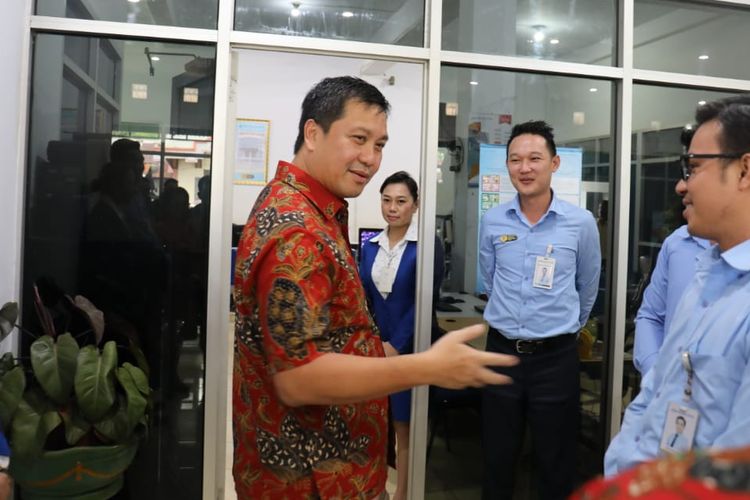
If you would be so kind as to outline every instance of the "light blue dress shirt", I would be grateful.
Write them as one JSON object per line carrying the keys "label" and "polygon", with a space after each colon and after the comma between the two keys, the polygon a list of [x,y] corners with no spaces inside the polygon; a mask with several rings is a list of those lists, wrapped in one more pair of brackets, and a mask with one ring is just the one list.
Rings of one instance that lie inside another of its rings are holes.
{"label": "light blue dress shirt", "polygon": [[[479,261],[484,288],[489,298],[484,314],[485,321],[511,339],[539,339],[578,331],[585,323],[597,296],[601,263],[600,245],[596,222],[590,212],[558,198],[554,194],[548,211],[532,226],[521,210],[518,197],[487,211],[481,220]],[[556,259],[552,289],[538,288],[532,286],[537,256],[546,256],[551,246],[550,257]]]}
{"label": "light blue dress shirt", "polygon": [[664,340],[664,336],[669,327],[679,300],[694,276],[697,256],[712,244],[707,240],[691,236],[687,230],[687,226],[683,225],[677,229],[664,240],[649,284],[644,293],[642,303],[635,318],[636,326],[634,348],[634,365],[643,374],[649,371]]}
{"label": "light blue dress shirt", "polygon": [[[627,408],[620,433],[614,438],[605,456],[605,475],[612,475],[660,455],[659,446],[670,401],[695,408],[699,414],[694,446],[700,448],[710,447],[727,448],[750,444],[750,272],[750,239],[722,253],[716,245],[699,255],[694,278],[677,307],[671,325],[653,368],[643,378],[639,395]],[[683,351],[689,351],[694,371],[691,402],[685,403],[682,397],[688,375],[680,362]]]}

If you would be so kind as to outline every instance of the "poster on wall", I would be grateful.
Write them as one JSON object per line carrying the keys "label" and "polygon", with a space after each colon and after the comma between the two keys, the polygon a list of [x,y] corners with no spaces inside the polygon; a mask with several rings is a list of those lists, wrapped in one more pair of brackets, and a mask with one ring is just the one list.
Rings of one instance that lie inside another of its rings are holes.
{"label": "poster on wall", "polygon": [[[490,209],[498,205],[512,200],[516,196],[516,191],[511,182],[506,165],[506,145],[481,144],[479,157],[478,204],[478,219],[480,223],[484,214]],[[557,153],[560,158],[560,165],[558,169],[552,176],[551,186],[556,196],[577,206],[585,208],[585,200],[581,195],[581,184],[583,152],[581,148],[575,148],[557,147]],[[477,245],[476,294],[485,293],[479,265],[479,231],[477,231]]]}
{"label": "poster on wall", "polygon": [[265,185],[267,182],[268,160],[270,133],[270,120],[238,118],[236,122],[235,139],[235,157],[234,184],[253,185]]}

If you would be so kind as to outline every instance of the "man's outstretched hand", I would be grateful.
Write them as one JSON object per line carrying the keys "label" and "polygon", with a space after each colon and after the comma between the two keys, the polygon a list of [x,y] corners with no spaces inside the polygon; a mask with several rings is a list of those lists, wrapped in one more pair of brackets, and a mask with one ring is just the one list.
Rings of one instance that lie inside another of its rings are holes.
{"label": "man's outstretched hand", "polygon": [[477,324],[447,333],[434,343],[430,349],[422,353],[425,358],[430,369],[431,384],[450,389],[460,389],[468,386],[479,387],[486,385],[497,385],[513,383],[511,378],[493,371],[490,367],[502,367],[513,366],[519,362],[518,357],[502,354],[485,352],[467,345],[468,342],[481,336],[488,330],[485,324]]}

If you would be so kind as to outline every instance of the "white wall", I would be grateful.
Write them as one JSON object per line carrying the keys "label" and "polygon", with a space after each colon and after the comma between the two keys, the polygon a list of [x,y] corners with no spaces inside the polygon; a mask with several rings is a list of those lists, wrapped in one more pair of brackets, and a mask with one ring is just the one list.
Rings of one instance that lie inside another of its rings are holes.
{"label": "white wall", "polygon": [[[0,250],[0,304],[10,300],[18,300],[20,273],[20,233],[21,203],[23,195],[23,152],[19,146],[19,112],[26,103],[21,101],[21,85],[26,86],[26,82],[22,82],[19,77],[22,71],[25,38],[27,29],[26,16],[29,1],[15,1],[4,3],[3,14],[0,18],[0,40],[4,51],[3,62],[3,70],[0,74],[0,93],[3,97],[2,113],[0,113],[0,149],[3,153],[3,160],[0,164],[0,204],[2,208],[2,217],[0,217]],[[0,352],[13,348],[8,341],[0,345]]]}
{"label": "white wall", "polygon": [[[273,178],[278,160],[292,160],[302,100],[312,86],[325,77],[344,75],[358,76],[377,86],[393,106],[388,121],[389,140],[384,152],[381,168],[360,197],[350,200],[350,240],[356,242],[358,227],[384,227],[384,222],[380,213],[379,188],[383,180],[393,172],[404,169],[418,179],[421,157],[422,98],[423,66],[418,64],[373,62],[362,59],[244,50],[237,52],[238,62],[236,93],[236,118],[270,119],[270,141],[268,159],[268,178]],[[244,224],[262,186],[235,185],[233,196],[233,224]],[[395,85],[386,84],[385,77],[395,76]],[[376,75],[362,74],[363,69],[369,73],[380,72]]]}

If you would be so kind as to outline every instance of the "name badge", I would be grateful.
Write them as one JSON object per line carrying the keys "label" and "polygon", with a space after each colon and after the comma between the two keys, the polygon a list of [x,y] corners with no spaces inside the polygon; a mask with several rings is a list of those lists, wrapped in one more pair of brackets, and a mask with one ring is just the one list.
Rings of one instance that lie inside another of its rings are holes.
{"label": "name badge", "polygon": [[553,285],[555,265],[556,262],[554,258],[546,256],[537,256],[532,283],[533,287],[547,289],[552,289]]}
{"label": "name badge", "polygon": [[668,407],[666,419],[660,442],[660,449],[666,453],[672,454],[683,453],[688,451],[692,448],[699,418],[699,414],[697,410],[671,401]]}

